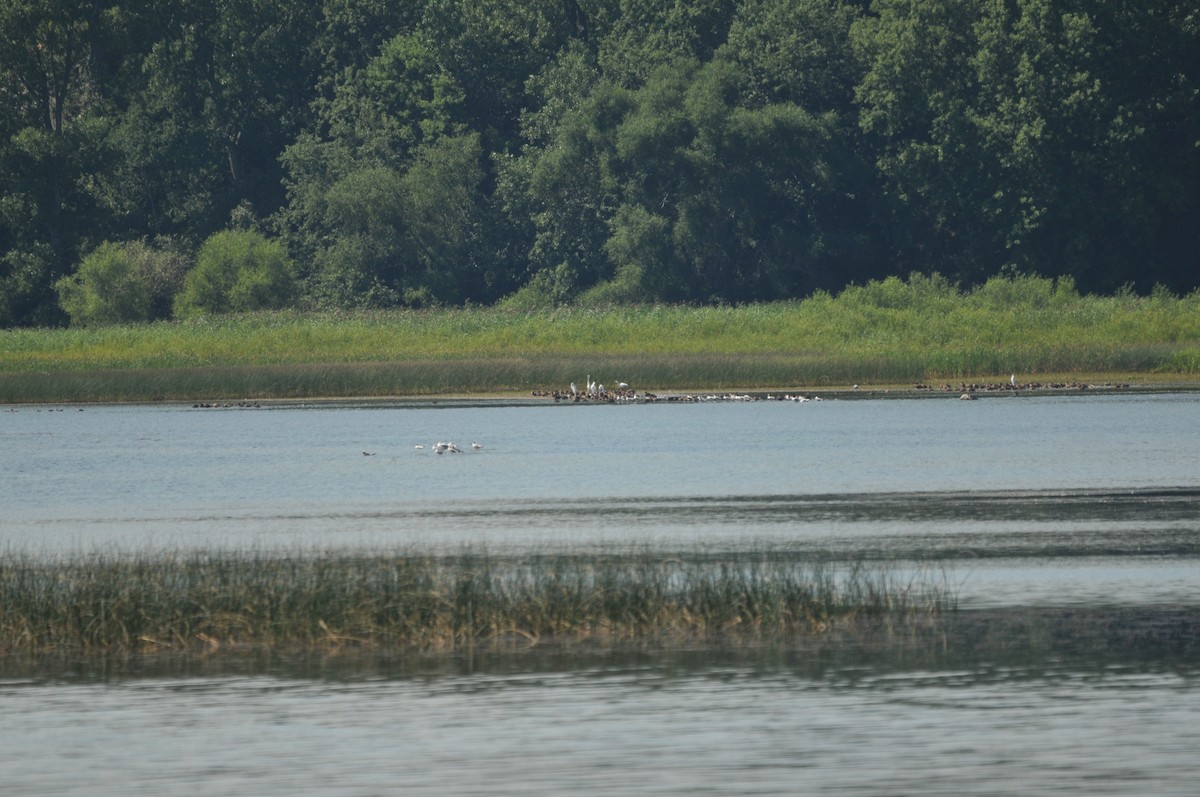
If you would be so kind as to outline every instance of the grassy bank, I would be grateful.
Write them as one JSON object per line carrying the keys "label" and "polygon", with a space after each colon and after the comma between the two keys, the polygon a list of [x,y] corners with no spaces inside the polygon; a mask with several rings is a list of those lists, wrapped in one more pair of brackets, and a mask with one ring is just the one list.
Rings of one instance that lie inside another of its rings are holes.
{"label": "grassy bank", "polygon": [[935,615],[955,608],[944,578],[903,581],[883,567],[805,565],[761,553],[736,555],[718,562],[672,558],[634,552],[603,557],[533,556],[517,561],[466,551],[448,556],[317,554],[298,556],[225,553],[97,555],[55,561],[11,555],[0,558],[0,654],[208,650],[378,648],[446,651],[488,644],[641,640],[707,640],[751,637],[773,639],[824,633],[836,625],[869,618],[898,619]]}
{"label": "grassy bank", "polygon": [[1200,294],[1102,297],[1079,295],[1070,284],[1037,278],[996,279],[966,293],[938,278],[915,277],[852,287],[835,296],[821,294],[796,302],[736,307],[641,307],[604,310],[562,309],[526,313],[484,308],[339,314],[280,313],[195,319],[187,322],[61,330],[11,330],[0,335],[0,402],[166,400],[505,393],[562,387],[587,375],[656,390],[882,384],[985,379],[1016,372],[1025,377],[1107,374],[1129,381],[1200,379]]}

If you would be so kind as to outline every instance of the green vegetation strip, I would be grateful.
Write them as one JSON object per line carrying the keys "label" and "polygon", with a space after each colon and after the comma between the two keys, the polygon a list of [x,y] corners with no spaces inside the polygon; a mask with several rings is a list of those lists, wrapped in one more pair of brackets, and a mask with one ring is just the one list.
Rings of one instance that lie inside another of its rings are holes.
{"label": "green vegetation strip", "polygon": [[704,640],[751,637],[774,638],[816,634],[863,619],[897,619],[939,615],[955,607],[944,576],[928,573],[902,578],[885,566],[806,564],[768,552],[735,554],[720,558],[666,556],[637,552],[598,556],[544,555],[507,559],[468,549],[451,555],[317,553],[299,556],[250,553],[100,554],[52,559],[9,554],[0,559],[0,654],[206,650],[388,648],[443,652],[485,644],[589,641]]}
{"label": "green vegetation strip", "polygon": [[911,276],[907,281],[894,278],[794,302],[727,307],[650,306],[596,310],[572,308],[527,312],[482,308],[340,314],[272,313],[208,317],[179,322],[72,329],[11,330],[0,334],[0,402],[409,395],[491,393],[565,387],[589,374],[618,379],[642,389],[741,388],[860,383],[889,384],[1009,375],[1092,374],[1188,376],[1200,373],[1200,294],[1102,297],[1080,295],[1069,281],[1033,277],[997,278],[966,292],[938,277]]}

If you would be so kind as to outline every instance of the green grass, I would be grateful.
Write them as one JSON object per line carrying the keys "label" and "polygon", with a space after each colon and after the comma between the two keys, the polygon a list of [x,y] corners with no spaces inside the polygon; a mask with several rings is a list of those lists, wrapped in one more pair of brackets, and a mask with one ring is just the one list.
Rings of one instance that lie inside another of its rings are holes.
{"label": "green grass", "polygon": [[271,649],[280,650],[363,648],[450,651],[479,645],[670,640],[780,639],[821,633],[857,622],[938,616],[956,607],[945,578],[931,572],[902,578],[885,566],[806,564],[767,551],[733,554],[722,558],[657,555],[635,551],[598,556],[544,555],[499,558],[480,551],[467,550],[437,557],[408,552],[363,554],[318,552],[300,556],[226,552],[130,555],[98,554],[52,559],[15,555],[0,557],[0,654]]}
{"label": "green grass", "polygon": [[733,307],[652,306],[598,310],[567,308],[528,313],[482,308],[340,314],[275,313],[201,318],[182,322],[73,329],[12,330],[0,333],[0,402],[71,400],[124,400],[396,395],[473,394],[560,388],[589,374],[654,390],[908,383],[1007,376],[1113,374],[1122,377],[1191,378],[1200,373],[1200,291],[1180,298],[1161,291],[1151,296],[1081,297],[1070,283],[1032,277],[997,278],[967,293],[939,278],[915,276],[848,288],[839,295],[818,294],[803,301]]}

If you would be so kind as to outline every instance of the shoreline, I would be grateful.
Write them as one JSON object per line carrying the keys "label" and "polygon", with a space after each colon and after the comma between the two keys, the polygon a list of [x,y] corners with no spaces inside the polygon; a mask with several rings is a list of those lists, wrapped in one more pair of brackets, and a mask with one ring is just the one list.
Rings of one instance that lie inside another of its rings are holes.
{"label": "shoreline", "polygon": [[[825,373],[782,363],[735,362],[694,360],[659,370],[655,359],[598,357],[505,359],[394,361],[375,363],[336,362],[308,364],[126,368],[48,371],[0,371],[0,407],[124,404],[157,404],[230,405],[252,403],[288,404],[350,402],[440,403],[444,402],[597,403],[644,402],[650,397],[669,402],[741,398],[761,399],[785,397],[870,398],[1069,394],[1125,391],[1147,393],[1200,391],[1200,375],[1188,371],[1137,369],[1032,370],[1021,375],[982,372],[964,376],[944,376],[932,371],[908,379],[887,373],[891,368],[832,368]],[[578,401],[569,392],[571,383],[585,385],[584,374],[597,374],[597,381],[617,383],[610,375],[620,373],[630,388]]]}
{"label": "shoreline", "polygon": [[148,397],[121,399],[95,399],[63,398],[23,401],[0,401],[0,411],[14,412],[24,408],[50,407],[153,406],[179,405],[196,409],[252,409],[273,406],[302,407],[306,405],[334,406],[341,404],[384,405],[388,404],[421,406],[435,404],[537,406],[552,404],[606,405],[611,404],[667,404],[731,402],[898,399],[946,399],[1089,395],[1193,393],[1200,392],[1200,381],[1180,380],[1155,382],[1079,382],[1074,384],[1046,383],[1012,386],[997,382],[975,382],[965,385],[876,385],[761,388],[662,389],[643,391],[621,398],[585,398],[574,400],[562,393],[556,398],[553,390],[414,393],[304,396],[206,397],[197,399]]}

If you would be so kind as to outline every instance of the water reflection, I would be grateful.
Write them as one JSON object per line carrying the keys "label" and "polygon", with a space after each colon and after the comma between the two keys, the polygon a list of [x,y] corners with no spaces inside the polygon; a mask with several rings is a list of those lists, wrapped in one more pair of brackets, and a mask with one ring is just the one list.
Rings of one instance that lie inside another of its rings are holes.
{"label": "water reflection", "polygon": [[1188,680],[1200,678],[1200,611],[1193,606],[1041,607],[962,610],[940,616],[843,624],[825,634],[782,641],[707,642],[696,646],[655,642],[500,643],[446,654],[344,649],[284,655],[269,651],[206,655],[165,653],[24,658],[10,656],[2,660],[0,687],[85,683],[110,684],[143,679],[185,679],[184,688],[202,688],[203,680],[266,675],[276,679],[348,684],[384,680],[416,680],[427,684],[464,678],[472,680],[573,672],[593,673],[652,672],[663,678],[712,676],[723,672],[787,674],[793,678],[833,685],[871,686],[952,674],[960,683],[1037,680],[1065,673],[1170,672]]}
{"label": "water reflection", "polygon": [[0,680],[0,734],[6,741],[0,772],[6,788],[23,795],[143,795],[167,793],[288,795],[653,793],[668,794],[1194,794],[1200,687],[1196,614],[1183,608],[1138,611],[985,612],[960,614],[950,625],[922,625],[783,646],[699,650],[671,649],[485,651],[445,659],[369,655],[233,661],[226,659],[125,660],[94,669],[77,661]]}

